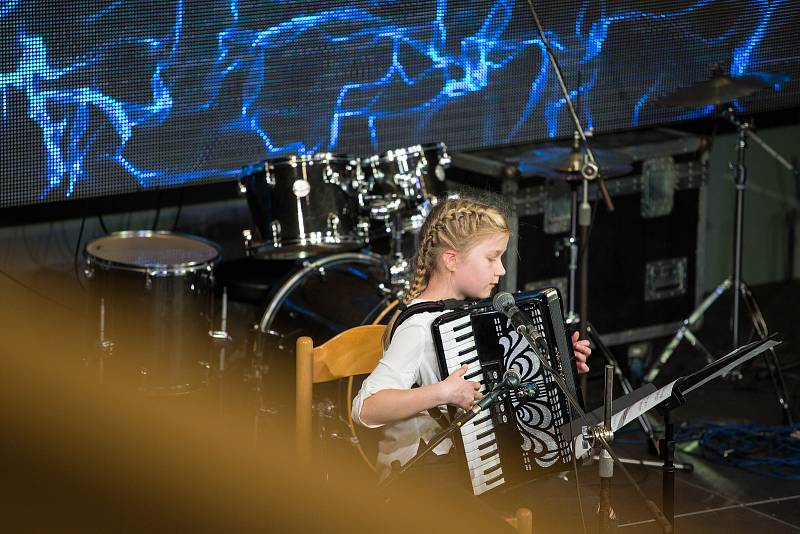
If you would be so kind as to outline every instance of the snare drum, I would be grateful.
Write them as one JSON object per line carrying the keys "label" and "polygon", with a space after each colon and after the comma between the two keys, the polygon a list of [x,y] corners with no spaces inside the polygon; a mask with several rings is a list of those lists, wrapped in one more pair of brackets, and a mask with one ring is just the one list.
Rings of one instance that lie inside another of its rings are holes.
{"label": "snare drum", "polygon": [[312,156],[292,156],[267,160],[262,164],[245,168],[239,182],[246,193],[252,217],[260,233],[262,241],[251,248],[251,252],[266,258],[304,258],[327,253],[356,249],[363,245],[363,238],[359,233],[359,214],[358,195],[361,190],[361,173],[358,160],[348,156],[323,153]]}
{"label": "snare drum", "polygon": [[215,243],[193,236],[161,231],[125,231],[98,238],[88,243],[84,251],[86,263],[85,272],[95,312],[92,331],[93,337],[99,340],[103,353],[98,361],[102,379],[129,384],[149,394],[168,395],[187,393],[207,385],[210,369],[209,361],[211,320],[213,305],[214,266],[220,258],[220,249]]}

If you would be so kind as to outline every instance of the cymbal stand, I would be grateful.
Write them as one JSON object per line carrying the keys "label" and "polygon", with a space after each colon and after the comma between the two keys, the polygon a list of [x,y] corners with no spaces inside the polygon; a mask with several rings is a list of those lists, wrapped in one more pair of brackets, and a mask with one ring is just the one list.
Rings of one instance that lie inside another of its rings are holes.
{"label": "cymbal stand", "polygon": [[403,249],[404,228],[403,219],[403,210],[398,210],[393,214],[391,228],[392,237],[390,254],[391,260],[389,264],[390,282],[393,289],[400,295],[405,294],[409,288],[410,284],[409,274],[410,264],[408,258],[405,257]]}
{"label": "cymbal stand", "polygon": [[104,384],[105,376],[105,365],[107,360],[113,357],[114,353],[114,342],[106,337],[106,312],[105,299],[101,296],[99,306],[99,338],[96,345],[97,353],[97,361],[98,383]]}
{"label": "cymbal stand", "polygon": [[[731,322],[732,350],[738,349],[740,345],[740,309],[743,296],[756,333],[763,339],[768,335],[768,330],[758,307],[742,277],[744,216],[744,203],[747,175],[746,156],[748,140],[755,142],[785,168],[797,176],[800,171],[771,147],[752,130],[752,125],[737,118],[732,108],[728,107],[719,114],[737,128],[736,155],[736,163],[731,165],[735,172],[734,182],[736,191],[735,202],[735,217],[733,241],[732,276],[721,283],[691,314],[683,323],[671,341],[650,368],[643,379],[648,382],[652,382],[669,359],[681,340],[685,338],[696,348],[702,351],[708,361],[714,358],[690,330],[702,317],[710,306],[725,292],[731,288],[733,292],[733,301]],[[788,395],[782,371],[775,351],[770,349],[765,357],[778,401],[787,423],[792,424],[794,420],[788,401]]]}
{"label": "cymbal stand", "polygon": [[[570,325],[584,322],[579,319],[587,316],[588,298],[586,298],[588,282],[582,274],[581,295],[581,314],[576,313],[577,276],[580,246],[584,243],[585,235],[579,243],[577,234],[578,230],[578,214],[580,209],[578,188],[580,183],[586,188],[587,180],[568,180],[571,191],[570,227],[570,234],[566,241],[569,251],[568,274],[568,293],[566,322]],[[590,322],[585,321],[585,326],[581,327],[582,336],[591,340],[592,344],[597,348],[609,364],[613,366],[625,395],[633,391],[632,385],[622,372],[620,365],[613,354],[603,342],[599,334]],[[641,416],[638,421],[654,450],[658,450],[658,445],[653,428],[646,416]],[[573,149],[579,151],[579,135],[575,134]],[[588,273],[588,262],[582,260],[582,273]],[[691,465],[679,465],[679,469],[692,470]],[[587,202],[585,207],[589,207],[589,216],[591,210]],[[589,257],[584,252],[584,259]],[[582,390],[586,386],[582,383]]]}
{"label": "cymbal stand", "polygon": [[[614,205],[608,192],[604,179],[600,174],[597,162],[586,136],[584,128],[576,112],[560,66],[531,0],[527,1],[539,38],[548,56],[557,80],[571,119],[574,124],[577,135],[585,151],[585,158],[580,173],[583,179],[582,201],[578,213],[578,222],[581,232],[582,259],[581,264],[581,281],[580,314],[581,336],[585,338],[587,333],[586,324],[588,313],[588,232],[592,217],[591,207],[588,201],[588,191],[589,181],[597,179],[597,184],[608,212],[614,212]],[[581,390],[585,400],[587,392],[587,375],[582,375],[580,380]]]}
{"label": "cymbal stand", "polygon": [[224,400],[224,374],[228,362],[226,352],[232,339],[227,329],[227,309],[228,301],[227,286],[223,286],[221,301],[220,326],[218,330],[209,330],[208,335],[212,339],[212,343],[218,350],[218,357],[217,361],[219,404],[220,412],[223,412]]}

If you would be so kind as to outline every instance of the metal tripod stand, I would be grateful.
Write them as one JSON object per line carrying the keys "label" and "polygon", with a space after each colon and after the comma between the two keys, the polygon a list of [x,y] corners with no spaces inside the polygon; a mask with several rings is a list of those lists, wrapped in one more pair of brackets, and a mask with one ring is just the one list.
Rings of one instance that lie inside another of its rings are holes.
{"label": "metal tripod stand", "polygon": [[[725,280],[685,319],[671,341],[653,363],[643,379],[647,382],[652,382],[669,359],[683,338],[704,355],[708,363],[714,361],[714,356],[697,338],[691,330],[718,298],[729,289],[733,289],[733,301],[731,321],[732,351],[740,347],[740,321],[741,301],[745,301],[756,334],[763,339],[769,334],[766,324],[756,302],[742,278],[744,214],[744,201],[747,177],[746,154],[749,139],[759,145],[770,155],[796,176],[800,171],[773,149],[753,131],[751,125],[735,116],[732,108],[727,108],[719,114],[737,128],[736,163],[731,165],[735,171],[734,185],[736,190],[735,205],[735,219],[733,240],[732,277]],[[783,374],[775,350],[771,348],[766,356],[766,362],[777,398],[787,423],[793,424],[794,420],[787,400],[788,396]]]}

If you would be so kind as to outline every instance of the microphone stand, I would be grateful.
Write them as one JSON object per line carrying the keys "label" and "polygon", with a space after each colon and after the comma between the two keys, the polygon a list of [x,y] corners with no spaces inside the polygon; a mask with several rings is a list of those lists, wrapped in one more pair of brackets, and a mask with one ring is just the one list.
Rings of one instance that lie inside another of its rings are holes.
{"label": "microphone stand", "polygon": [[[582,198],[578,211],[578,224],[580,228],[580,238],[581,256],[580,269],[581,289],[579,303],[579,317],[581,337],[587,339],[588,297],[588,239],[592,216],[591,206],[588,201],[589,196],[588,192],[589,182],[596,179],[604,203],[608,212],[613,212],[615,208],[607,188],[604,177],[599,173],[599,167],[587,138],[582,124],[576,112],[564,80],[563,73],[548,39],[532,1],[527,0],[540,39],[551,63],[571,119],[574,124],[576,134],[585,150],[584,163],[581,169],[581,175],[583,179]],[[582,375],[580,379],[581,390],[585,402],[587,396],[587,375]]]}
{"label": "microphone stand", "polygon": [[[441,430],[413,457],[401,467],[397,461],[393,462],[389,476],[379,484],[378,489],[384,491],[394,484],[399,478],[437,447],[442,441],[448,437],[458,429],[466,422],[483,410],[474,411],[474,408],[464,412],[454,419],[449,426]],[[485,408],[487,409],[492,405],[503,400],[508,393],[509,387],[499,384],[497,387],[505,389]]]}
{"label": "microphone stand", "polygon": [[[607,406],[605,415],[610,419],[607,427],[602,421],[585,429],[585,439],[592,441],[594,446],[601,449],[601,490],[602,488],[602,479],[607,477],[610,488],[610,477],[613,472],[613,465],[616,464],[634,488],[656,522],[660,524],[665,533],[673,532],[673,527],[655,503],[647,497],[608,442],[613,438],[610,422],[611,407]],[[542,367],[549,372],[552,378],[580,418],[588,421],[589,419],[585,411],[581,407],[575,395],[573,395],[563,378],[553,368],[542,354],[550,354],[546,339],[541,335],[534,339],[528,328],[524,327],[517,328],[518,333],[524,336],[534,354],[539,360]],[[609,456],[613,463],[607,460],[603,464],[602,457]],[[608,387],[606,394],[607,398],[611,393]],[[612,376],[606,370],[607,376]],[[607,516],[605,526],[608,526]],[[600,520],[603,521],[602,514]]]}

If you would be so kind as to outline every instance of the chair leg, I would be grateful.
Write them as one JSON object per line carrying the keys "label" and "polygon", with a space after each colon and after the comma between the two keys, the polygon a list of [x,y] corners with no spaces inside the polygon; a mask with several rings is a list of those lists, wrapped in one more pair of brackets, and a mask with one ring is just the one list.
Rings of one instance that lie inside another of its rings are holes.
{"label": "chair leg", "polygon": [[311,465],[312,433],[312,399],[313,377],[313,339],[304,336],[299,338],[296,343],[296,388],[295,445],[297,456],[302,468],[310,469]]}
{"label": "chair leg", "polygon": [[533,530],[532,523],[532,511],[528,508],[517,508],[515,515],[517,522],[516,528],[519,534],[532,534]]}
{"label": "chair leg", "polygon": [[532,534],[532,511],[528,508],[518,508],[513,517],[505,517],[505,521],[515,530],[520,534]]}

